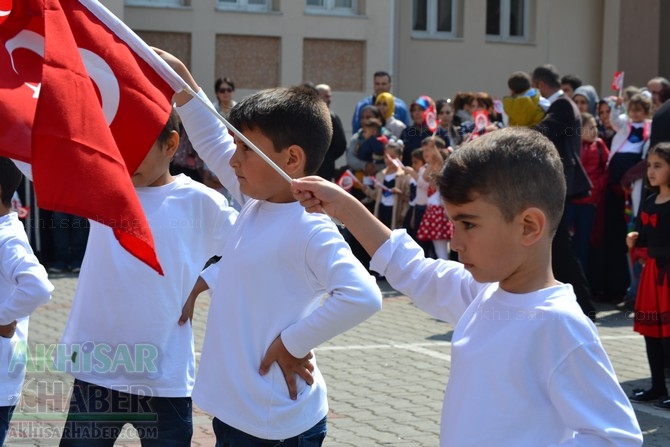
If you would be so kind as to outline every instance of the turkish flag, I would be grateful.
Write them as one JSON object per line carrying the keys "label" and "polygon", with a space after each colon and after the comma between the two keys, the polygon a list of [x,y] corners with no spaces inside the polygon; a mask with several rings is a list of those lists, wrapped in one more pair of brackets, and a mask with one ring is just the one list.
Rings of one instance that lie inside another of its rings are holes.
{"label": "turkish flag", "polygon": [[623,89],[624,79],[624,75],[626,74],[622,71],[616,71],[613,75],[611,86],[612,90],[619,91]]}
{"label": "turkish flag", "polygon": [[336,182],[340,187],[347,191],[349,191],[353,188],[354,184],[360,184],[359,180],[356,177],[348,168],[341,175]]}
{"label": "turkish flag", "polygon": [[0,74],[0,155],[31,163],[36,195],[41,207],[76,214],[110,226],[122,246],[135,256],[162,274],[149,227],[131,181],[131,176],[139,166],[166,123],[171,110],[171,96],[184,82],[137,37],[97,2],[86,0],[15,0],[10,13],[0,24]]}

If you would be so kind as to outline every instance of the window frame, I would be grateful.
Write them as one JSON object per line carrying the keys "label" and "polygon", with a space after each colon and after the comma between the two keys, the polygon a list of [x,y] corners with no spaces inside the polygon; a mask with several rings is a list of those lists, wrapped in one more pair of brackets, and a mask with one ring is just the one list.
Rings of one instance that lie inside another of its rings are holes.
{"label": "window frame", "polygon": [[266,3],[262,5],[249,4],[249,0],[234,0],[230,1],[216,0],[216,8],[221,10],[238,11],[265,12],[270,12],[272,9],[272,0],[262,0]]}
{"label": "window frame", "polygon": [[418,0],[413,0],[412,7],[412,13],[411,22],[412,24],[411,37],[415,38],[432,39],[457,39],[462,37],[459,26],[461,21],[459,15],[462,10],[462,5],[461,0],[451,0],[451,14],[452,20],[451,27],[451,31],[438,31],[438,12],[439,0],[426,0],[426,30],[414,30],[415,16],[414,18],[415,2]]}
{"label": "window frame", "polygon": [[358,15],[358,0],[351,0],[351,7],[340,7],[336,6],[336,0],[320,0],[323,2],[323,6],[319,6],[311,5],[307,4],[307,0],[305,0],[305,12],[310,13],[320,14],[337,15]]}
{"label": "window frame", "polygon": [[[510,35],[511,3],[512,0],[500,0],[500,15],[499,22],[500,34],[490,34],[486,33],[486,40],[493,42],[520,43],[526,43],[530,42],[530,38],[531,2],[530,0],[522,0],[524,9],[523,18],[523,35],[515,36]],[[486,12],[488,22],[488,9]]]}
{"label": "window frame", "polygon": [[183,0],[124,0],[124,6],[140,6],[145,7],[168,8],[181,8],[190,6],[190,3]]}

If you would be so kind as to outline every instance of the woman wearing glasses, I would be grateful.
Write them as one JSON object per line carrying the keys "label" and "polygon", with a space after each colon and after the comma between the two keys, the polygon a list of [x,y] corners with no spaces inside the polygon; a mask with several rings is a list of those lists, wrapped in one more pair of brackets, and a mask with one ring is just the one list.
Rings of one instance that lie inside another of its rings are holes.
{"label": "woman wearing glasses", "polygon": [[225,118],[227,118],[230,111],[236,103],[233,99],[233,94],[235,90],[234,81],[229,77],[216,79],[215,86],[216,97],[215,106],[216,110]]}

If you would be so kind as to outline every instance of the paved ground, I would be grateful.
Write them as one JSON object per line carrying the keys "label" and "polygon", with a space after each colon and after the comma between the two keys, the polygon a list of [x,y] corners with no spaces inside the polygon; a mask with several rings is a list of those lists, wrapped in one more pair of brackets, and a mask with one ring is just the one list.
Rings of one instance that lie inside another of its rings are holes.
{"label": "paved ground", "polygon": [[[317,350],[319,364],[328,384],[330,400],[329,432],[325,446],[396,446],[417,447],[438,446],[439,420],[443,393],[450,369],[450,340],[452,327],[417,310],[407,298],[398,294],[382,282],[381,286],[385,294],[383,310],[362,325],[332,340]],[[15,414],[6,446],[57,446],[72,381],[69,376],[39,368],[40,360],[51,355],[48,348],[58,341],[67,317],[76,282],[76,275],[57,275],[52,277],[56,290],[50,303],[42,307],[31,317],[30,334],[31,353],[36,361],[36,371],[29,373],[25,384],[22,409]],[[648,385],[648,369],[642,338],[633,332],[630,317],[603,304],[600,308],[598,326],[603,342],[625,391]],[[670,411],[659,410],[648,404],[635,404],[636,415],[645,434],[645,447],[670,447]],[[194,416],[194,431],[193,446],[215,446],[209,416],[196,409]],[[194,322],[197,350],[202,342],[209,298],[204,294],[199,301]],[[128,425],[123,437],[117,442],[118,446],[140,446],[132,430]]]}

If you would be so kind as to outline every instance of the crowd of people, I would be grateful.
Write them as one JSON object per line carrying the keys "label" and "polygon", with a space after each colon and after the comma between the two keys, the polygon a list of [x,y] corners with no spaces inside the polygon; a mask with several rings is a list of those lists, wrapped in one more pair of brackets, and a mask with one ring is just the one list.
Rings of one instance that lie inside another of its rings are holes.
{"label": "crowd of people", "polygon": [[[613,303],[632,311],[634,305],[639,258],[632,263],[625,245],[626,234],[632,226],[644,193],[642,186],[647,152],[654,139],[651,129],[652,118],[670,92],[669,80],[659,77],[651,79],[645,87],[628,86],[618,95],[599,95],[593,85],[584,85],[577,75],[559,76],[557,70],[539,66],[534,73],[514,72],[508,78],[509,94],[498,101],[485,92],[458,92],[451,98],[432,99],[423,95],[410,103],[409,115],[403,101],[389,93],[392,79],[388,73],[378,71],[374,76],[375,94],[360,101],[354,111],[353,134],[346,151],[346,167],[359,179],[350,191],[393,228],[404,226],[430,254],[435,255],[435,248],[424,242],[431,239],[438,246],[449,242],[447,225],[435,223],[434,213],[428,213],[423,224],[437,226],[433,232],[418,232],[430,195],[427,191],[435,191],[430,181],[440,169],[442,163],[424,159],[421,149],[432,136],[443,146],[444,157],[458,149],[461,144],[487,132],[510,126],[522,126],[540,130],[562,148],[567,146],[564,158],[571,181],[565,213],[565,226],[568,239],[583,273],[568,273],[568,278],[580,277],[582,302],[589,313],[594,310],[587,304],[591,299]],[[397,218],[387,222],[380,214],[379,201],[395,205]],[[435,109],[439,126],[431,131],[426,121],[426,110]],[[389,168],[386,158],[395,159],[399,169]],[[563,129],[572,134],[571,139],[559,135]],[[456,256],[440,248],[441,257]],[[409,181],[394,181],[408,175]],[[398,145],[402,150],[402,155],[396,156]]]}

